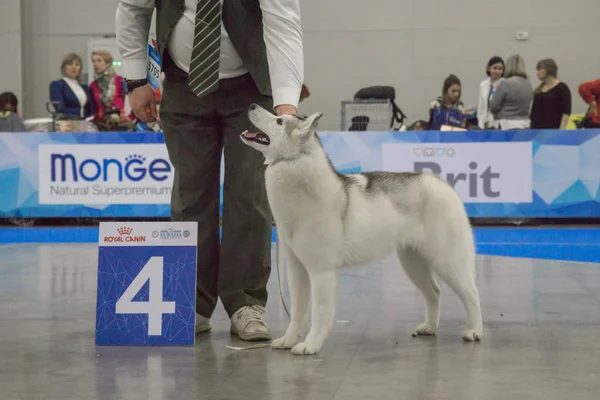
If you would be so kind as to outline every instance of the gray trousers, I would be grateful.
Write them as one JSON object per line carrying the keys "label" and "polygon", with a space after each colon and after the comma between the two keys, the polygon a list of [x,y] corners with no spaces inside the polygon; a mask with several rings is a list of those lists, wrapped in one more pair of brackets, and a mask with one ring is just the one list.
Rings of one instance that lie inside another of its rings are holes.
{"label": "gray trousers", "polygon": [[[272,98],[259,93],[250,75],[221,80],[218,90],[199,99],[188,87],[187,74],[176,66],[165,50],[163,65],[165,76],[160,112],[160,116],[169,157],[174,167],[174,179],[171,202],[171,218],[175,221],[198,221],[197,301],[196,312],[210,319],[219,297],[230,317],[242,306],[251,305],[265,306],[267,301],[266,285],[271,271],[271,244],[272,218],[266,195],[264,176],[265,169],[264,158],[260,153],[242,143],[239,134],[252,126],[247,116],[249,104],[255,103],[272,110]],[[224,175],[222,229],[221,242],[219,237],[220,209],[220,171],[222,150],[224,154]]]}

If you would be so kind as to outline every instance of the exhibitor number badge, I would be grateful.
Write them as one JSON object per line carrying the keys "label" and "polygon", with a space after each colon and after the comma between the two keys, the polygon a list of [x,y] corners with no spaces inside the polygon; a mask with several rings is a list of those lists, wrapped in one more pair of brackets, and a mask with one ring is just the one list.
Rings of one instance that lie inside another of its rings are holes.
{"label": "exhibitor number badge", "polygon": [[153,39],[151,44],[148,45],[148,68],[147,79],[149,83],[153,88],[157,90],[159,89],[160,81],[161,65],[159,48],[157,42]]}

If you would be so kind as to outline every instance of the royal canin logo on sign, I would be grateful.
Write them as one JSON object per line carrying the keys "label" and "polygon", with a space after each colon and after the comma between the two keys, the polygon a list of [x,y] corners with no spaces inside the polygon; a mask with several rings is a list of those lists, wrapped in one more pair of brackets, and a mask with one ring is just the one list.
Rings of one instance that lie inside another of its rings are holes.
{"label": "royal canin logo on sign", "polygon": [[125,227],[119,227],[117,230],[118,235],[114,236],[105,236],[102,240],[106,243],[115,243],[113,242],[122,243],[128,243],[132,242],[137,243],[142,243],[146,241],[146,236],[132,236],[133,228],[124,226]]}
{"label": "royal canin logo on sign", "polygon": [[128,227],[121,227],[117,229],[117,231],[121,237],[122,236],[125,235],[130,236],[133,230],[132,228]]}

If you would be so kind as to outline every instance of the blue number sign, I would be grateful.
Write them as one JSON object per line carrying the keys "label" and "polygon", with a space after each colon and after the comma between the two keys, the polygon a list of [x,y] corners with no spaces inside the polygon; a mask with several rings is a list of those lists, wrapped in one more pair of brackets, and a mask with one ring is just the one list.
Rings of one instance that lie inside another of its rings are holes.
{"label": "blue number sign", "polygon": [[196,264],[197,254],[197,222],[101,222],[99,232],[99,249],[96,324],[96,345],[194,345],[195,337]]}

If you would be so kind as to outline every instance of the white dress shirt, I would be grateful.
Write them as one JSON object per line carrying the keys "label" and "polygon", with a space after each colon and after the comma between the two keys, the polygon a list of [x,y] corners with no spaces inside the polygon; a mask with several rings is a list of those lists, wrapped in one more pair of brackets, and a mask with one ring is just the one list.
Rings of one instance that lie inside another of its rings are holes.
{"label": "white dress shirt", "polygon": [[[283,104],[290,104],[297,107],[304,76],[302,33],[300,22],[299,0],[259,0],[263,18],[263,29],[273,97],[274,107]],[[155,4],[155,0],[119,0],[116,15],[117,44],[122,58],[124,69],[124,77],[128,79],[141,79],[147,77],[147,51],[148,37]],[[185,11],[172,32],[168,45],[168,50],[175,63],[185,72],[189,72],[192,48],[195,16],[197,0],[185,0]],[[222,24],[221,29],[220,68],[219,79],[229,78],[245,74],[247,70]]]}
{"label": "white dress shirt", "polygon": [[63,77],[62,79],[67,83],[70,88],[74,93],[80,105],[80,116],[83,117],[84,115],[84,108],[88,100],[86,93],[79,82],[71,78]]}

